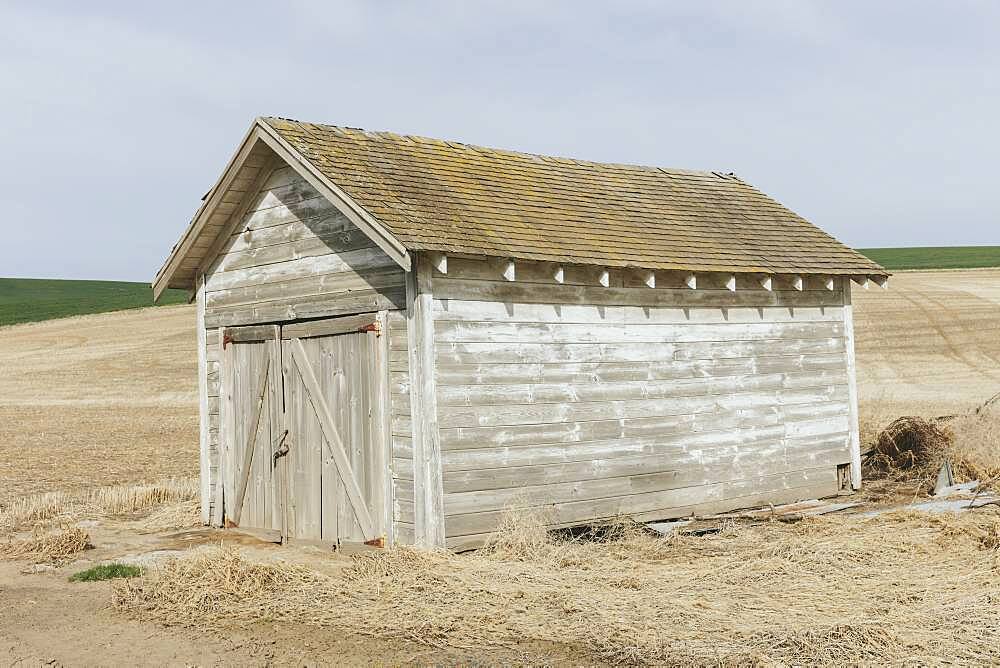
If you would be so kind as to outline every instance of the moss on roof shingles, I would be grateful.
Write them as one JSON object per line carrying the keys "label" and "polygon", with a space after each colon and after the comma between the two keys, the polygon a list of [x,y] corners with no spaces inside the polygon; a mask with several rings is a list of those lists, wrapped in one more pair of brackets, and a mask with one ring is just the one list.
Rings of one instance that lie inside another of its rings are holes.
{"label": "moss on roof shingles", "polygon": [[280,136],[384,226],[409,249],[475,254],[572,263],[711,271],[838,274],[883,274],[887,271],[733,175],[572,160],[478,147],[452,142],[272,118],[264,119]]}

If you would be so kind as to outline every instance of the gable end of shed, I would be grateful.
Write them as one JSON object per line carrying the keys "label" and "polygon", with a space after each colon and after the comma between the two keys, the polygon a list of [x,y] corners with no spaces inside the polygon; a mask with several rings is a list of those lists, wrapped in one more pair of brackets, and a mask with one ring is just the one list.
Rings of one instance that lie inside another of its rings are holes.
{"label": "gable end of shed", "polygon": [[410,256],[406,248],[373,217],[278,135],[265,123],[256,119],[217,182],[205,196],[199,209],[153,280],[152,285],[155,300],[168,288],[186,289],[195,292],[198,276],[205,273],[229,238],[257,203],[257,197],[270,174],[277,169],[286,168],[323,198],[406,272],[410,269]]}

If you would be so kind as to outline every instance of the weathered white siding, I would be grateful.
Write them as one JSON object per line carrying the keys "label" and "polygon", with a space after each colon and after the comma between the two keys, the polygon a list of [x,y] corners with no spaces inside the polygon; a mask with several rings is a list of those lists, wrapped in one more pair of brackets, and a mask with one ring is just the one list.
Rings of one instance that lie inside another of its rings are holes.
{"label": "weathered white siding", "polygon": [[208,482],[202,479],[202,485],[209,500],[209,516],[213,524],[219,524],[221,520],[221,507],[217,505],[218,493],[220,489],[217,485],[219,478],[219,448],[220,402],[220,350],[218,329],[206,329],[205,346],[207,381],[205,387],[207,394],[206,402],[207,410],[207,424],[205,430],[205,443],[203,447],[207,450],[204,466],[209,472]]}
{"label": "weathered white siding", "polygon": [[[271,164],[248,199],[233,210],[239,221],[219,243],[213,260],[205,269],[204,296],[199,295],[200,325],[204,327],[207,425],[205,429],[205,468],[208,472],[208,494],[212,523],[221,522],[221,507],[217,507],[219,470],[220,327],[276,322],[405,308],[405,272],[289,166]],[[401,316],[389,318],[398,325]]]}
{"label": "weathered white siding", "polygon": [[225,241],[206,275],[206,327],[213,327],[273,322],[402,308],[405,300],[405,276],[400,267],[289,166],[275,169],[264,182],[240,222]]}
{"label": "weathered white siding", "polygon": [[393,311],[388,313],[388,329],[390,356],[388,368],[389,372],[392,459],[391,466],[392,492],[392,517],[394,525],[394,537],[397,542],[411,545],[414,541],[414,491],[413,468],[412,425],[409,407],[409,365],[407,343],[407,325],[405,315],[400,311]]}
{"label": "weathered white siding", "polygon": [[787,279],[775,279],[769,292],[752,276],[740,276],[735,293],[725,288],[725,275],[700,276],[697,291],[684,286],[682,275],[658,271],[655,288],[647,287],[643,273],[611,270],[607,287],[600,285],[599,268],[564,267],[562,285],[553,281],[554,264],[517,263],[515,282],[504,280],[500,261],[449,258],[448,274],[433,277],[437,413],[442,454],[445,530],[450,547],[474,545],[495,526],[505,505],[545,506],[553,524],[569,524],[626,514],[652,519],[834,493],[837,489],[836,465],[849,463],[849,401],[842,284],[828,291],[823,280],[807,278],[801,292]]}

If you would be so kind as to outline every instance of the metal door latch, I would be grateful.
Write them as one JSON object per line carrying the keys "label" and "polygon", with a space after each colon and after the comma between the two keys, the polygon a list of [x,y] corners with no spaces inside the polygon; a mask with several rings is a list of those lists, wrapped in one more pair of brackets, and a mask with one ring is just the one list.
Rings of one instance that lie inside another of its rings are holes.
{"label": "metal door latch", "polygon": [[272,458],[272,467],[276,464],[278,459],[287,455],[289,451],[289,446],[285,443],[289,432],[288,432],[287,428],[276,442],[277,448],[273,453]]}

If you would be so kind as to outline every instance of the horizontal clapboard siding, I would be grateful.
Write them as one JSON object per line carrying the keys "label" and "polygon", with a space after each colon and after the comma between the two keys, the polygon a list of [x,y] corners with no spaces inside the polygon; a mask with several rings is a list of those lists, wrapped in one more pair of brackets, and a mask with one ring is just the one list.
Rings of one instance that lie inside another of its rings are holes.
{"label": "horizontal clapboard siding", "polygon": [[[412,434],[409,428],[410,420],[409,402],[404,405],[394,401],[391,405],[390,415],[392,419],[391,442],[392,457],[391,462],[392,490],[392,519],[394,523],[394,535],[397,543],[410,544],[414,543],[414,486],[412,448]],[[406,333],[407,325],[404,313],[400,311],[390,311],[387,318],[387,333],[390,338],[390,350],[405,355],[407,350]],[[399,388],[408,384],[408,366],[400,369],[389,369],[389,386]],[[396,428],[400,423],[405,423],[406,429]]]}
{"label": "horizontal clapboard siding", "polygon": [[[788,473],[769,474],[748,479],[719,482],[701,486],[661,490],[588,500],[571,499],[545,506],[544,515],[551,526],[564,526],[629,516],[638,521],[671,519],[761,505],[786,503],[831,493],[837,489],[836,470],[829,466]],[[459,550],[481,546],[489,536],[489,527],[497,526],[504,511],[483,511],[450,517],[447,541],[448,548]]]}
{"label": "horizontal clapboard siding", "polygon": [[207,327],[231,326],[312,318],[403,308],[405,299],[404,272],[391,258],[288,166],[281,166],[267,178],[213,261],[206,276],[206,305],[205,322]]}
{"label": "horizontal clapboard siding", "polygon": [[[701,281],[694,291],[672,272],[658,272],[654,289],[636,271],[612,270],[608,287],[598,285],[597,268],[565,268],[563,285],[554,282],[551,264],[518,262],[515,282],[502,280],[500,261],[449,257],[448,273],[434,275],[435,373],[448,546],[460,548],[480,544],[508,506],[540,507],[553,525],[567,525],[626,514],[648,519],[833,493],[837,490],[836,465],[849,462],[849,401],[842,285],[831,291],[822,280],[807,277],[801,291],[779,276],[769,292],[751,277],[740,277],[734,293],[717,277]],[[407,434],[410,424],[404,336],[390,332],[393,339],[390,366],[394,429]],[[400,475],[408,475],[404,458],[395,454]]]}
{"label": "horizontal clapboard siding", "polygon": [[207,446],[210,472],[209,477],[209,517],[214,517],[217,494],[216,486],[219,480],[219,436],[220,354],[218,329],[208,328],[205,333],[205,346],[207,383],[206,384],[208,412],[207,416],[208,424],[208,435]]}

